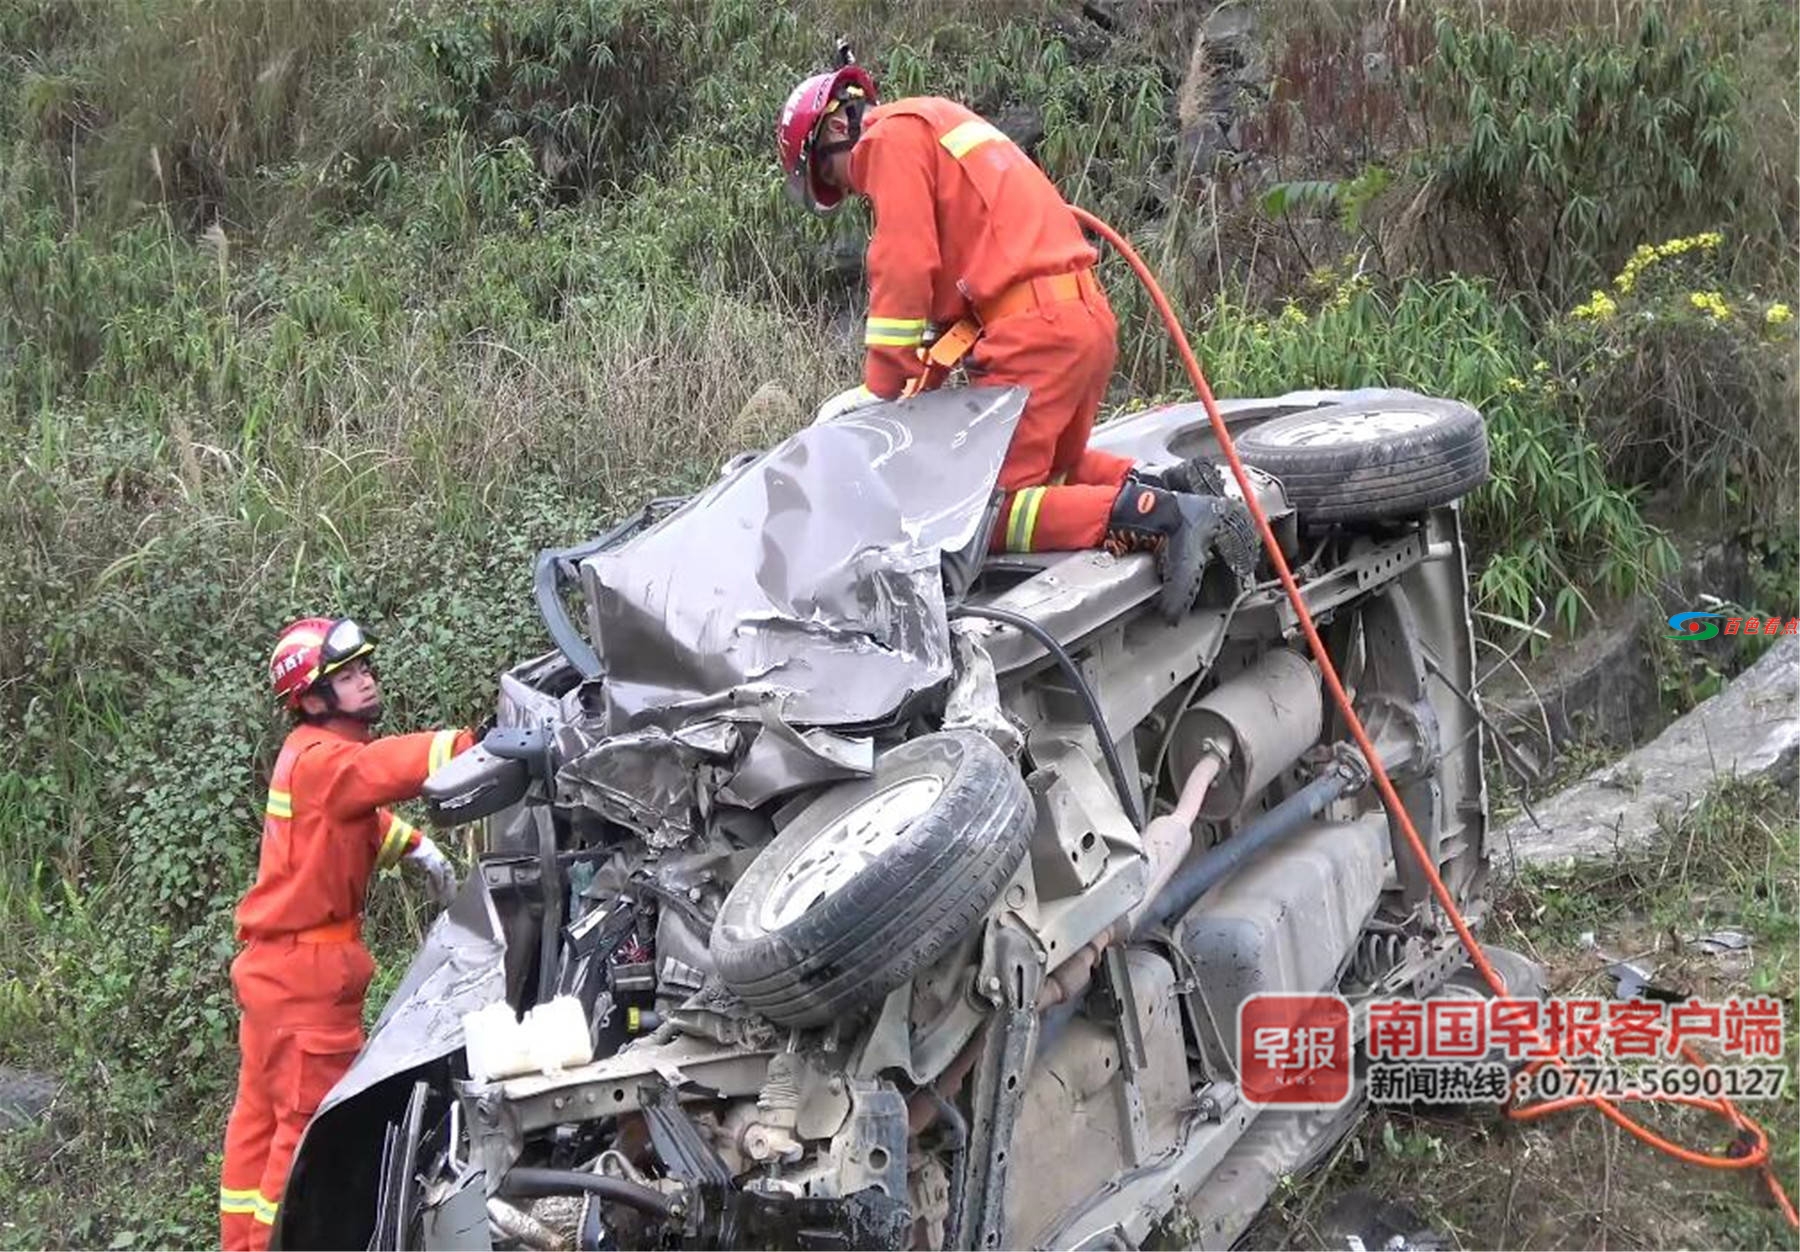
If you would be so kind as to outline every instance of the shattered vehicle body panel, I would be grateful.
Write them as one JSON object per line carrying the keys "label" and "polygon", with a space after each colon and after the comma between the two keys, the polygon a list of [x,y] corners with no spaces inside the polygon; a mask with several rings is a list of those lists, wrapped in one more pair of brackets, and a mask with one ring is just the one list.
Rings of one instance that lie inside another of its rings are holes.
{"label": "shattered vehicle body panel", "polygon": [[[1432,996],[1466,959],[1408,859],[1266,563],[1245,577],[1216,560],[1188,617],[1163,620],[1151,558],[1091,552],[988,555],[998,468],[1023,400],[1018,390],[957,389],[864,410],[732,463],[714,486],[540,563],[539,601],[557,648],[501,675],[498,733],[433,776],[426,793],[440,824],[483,823],[480,866],[430,936],[362,1055],[307,1128],[275,1230],[277,1247],[1138,1247],[1179,1214],[1207,1247],[1229,1246],[1287,1174],[1328,1152],[1357,1109],[1263,1110],[1238,1099],[1236,1009],[1258,991]],[[1385,470],[1367,431],[1421,412],[1466,467],[1477,450],[1451,438],[1472,410],[1404,392],[1371,389],[1221,403],[1257,495],[1375,748],[1460,907],[1479,924],[1488,828],[1466,562],[1456,498],[1486,474],[1485,453],[1444,498],[1408,495],[1431,448],[1402,447]],[[1153,469],[1220,454],[1199,405],[1141,411],[1096,429],[1094,443]],[[1285,450],[1296,418],[1328,432],[1317,465],[1347,465],[1348,495],[1322,475],[1259,465],[1255,431],[1283,467],[1314,454]],[[509,1055],[469,1016],[498,1003],[521,1032]],[[1380,505],[1380,474],[1391,473],[1400,505]],[[585,631],[556,602],[577,592]]]}
{"label": "shattered vehicle body panel", "polygon": [[704,491],[627,546],[589,556],[580,563],[590,629],[606,672],[602,711],[608,733],[622,734],[744,687],[773,688],[783,695],[782,715],[793,722],[824,727],[886,720],[909,696],[946,678],[950,664],[939,558],[970,546],[992,501],[993,486],[1026,398],[1016,389],[935,392],[907,406],[903,417],[885,405],[803,430],[748,466]]}
{"label": "shattered vehicle body panel", "polygon": [[900,421],[887,406],[806,430],[690,501],[626,547],[587,556],[579,565],[591,633],[604,673],[585,716],[562,729],[560,784],[601,815],[640,828],[656,846],[676,846],[696,834],[690,819],[690,781],[701,766],[717,777],[721,801],[747,808],[806,785],[869,771],[868,742],[829,735],[828,728],[886,723],[916,696],[950,677],[952,660],[941,570],[944,556],[969,549],[993,507],[993,484],[1024,403],[1022,390],[940,392],[921,398]]}

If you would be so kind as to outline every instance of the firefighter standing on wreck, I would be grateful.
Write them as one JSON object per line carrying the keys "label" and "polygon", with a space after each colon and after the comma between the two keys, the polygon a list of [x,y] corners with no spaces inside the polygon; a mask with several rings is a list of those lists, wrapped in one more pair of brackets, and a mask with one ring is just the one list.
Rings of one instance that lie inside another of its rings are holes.
{"label": "firefighter standing on wreck", "polygon": [[368,881],[374,872],[409,860],[424,870],[434,902],[445,905],[456,890],[455,870],[431,839],[383,807],[416,797],[430,773],[477,741],[470,730],[441,730],[373,738],[383,701],[370,659],[375,642],[351,619],[314,617],[294,622],[281,633],[270,660],[271,687],[298,721],[277,757],[268,792],[256,880],[236,911],[237,936],[245,945],[231,967],[240,1014],[240,1078],[226,1133],[220,1197],[222,1247],[229,1249],[266,1249],[294,1151],[312,1113],[361,1050],[363,997],[376,967],[361,937],[361,917]]}
{"label": "firefighter standing on wreck", "polygon": [[816,213],[830,213],[852,192],[868,198],[876,221],[867,254],[869,293],[863,385],[834,399],[825,418],[936,387],[959,362],[982,385],[1023,385],[1029,396],[999,475],[1003,506],[991,547],[1021,552],[1105,547],[1113,552],[1152,551],[1163,583],[1161,610],[1174,621],[1192,607],[1215,538],[1246,545],[1250,535],[1242,506],[1222,498],[1217,468],[1195,459],[1154,476],[1086,444],[1117,355],[1117,323],[1094,270],[1098,257],[1054,185],[1006,135],[960,104],[932,96],[878,103],[874,80],[840,44],[837,69],[805,79],[789,96],[777,125],[778,151],[790,194]]}

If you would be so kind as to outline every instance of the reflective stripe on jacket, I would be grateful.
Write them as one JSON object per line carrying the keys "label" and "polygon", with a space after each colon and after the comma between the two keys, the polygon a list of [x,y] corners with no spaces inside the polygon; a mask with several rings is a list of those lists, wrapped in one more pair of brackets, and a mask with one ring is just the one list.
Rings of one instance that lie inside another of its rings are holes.
{"label": "reflective stripe on jacket", "polygon": [[865,331],[865,384],[876,394],[891,400],[923,369],[917,354],[931,327],[946,328],[1022,280],[1092,266],[1098,258],[1054,184],[1010,138],[964,106],[937,96],[901,99],[869,110],[851,157],[850,183],[871,202],[875,224],[867,255],[869,308]]}
{"label": "reflective stripe on jacket", "polygon": [[429,773],[475,742],[469,730],[440,730],[373,738],[364,724],[346,717],[319,724],[300,724],[288,735],[278,756],[266,800],[257,878],[236,912],[238,938],[289,934],[361,916],[369,878],[378,869],[393,865],[419,842],[420,832],[385,807],[416,797]]}

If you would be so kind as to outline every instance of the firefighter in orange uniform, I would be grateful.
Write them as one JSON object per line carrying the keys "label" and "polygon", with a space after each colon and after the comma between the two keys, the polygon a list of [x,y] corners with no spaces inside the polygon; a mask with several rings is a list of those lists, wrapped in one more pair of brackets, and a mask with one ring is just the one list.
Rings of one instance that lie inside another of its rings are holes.
{"label": "firefighter in orange uniform", "polygon": [[226,1249],[266,1249],[294,1150],[314,1110],[361,1050],[363,997],[376,967],[359,933],[366,889],[373,872],[409,860],[424,870],[435,903],[446,904],[457,888],[453,866],[431,840],[384,807],[416,797],[431,772],[476,741],[468,729],[372,737],[381,712],[381,692],[369,661],[375,643],[353,620],[316,617],[297,621],[281,632],[270,661],[271,686],[297,719],[275,762],[267,799],[257,878],[236,913],[237,935],[244,945],[231,969],[241,1016],[239,1085],[227,1128],[220,1198],[222,1246]]}
{"label": "firefighter in orange uniform", "polygon": [[777,145],[790,194],[817,213],[832,212],[851,191],[869,199],[876,220],[866,259],[870,287],[863,385],[828,405],[833,414],[935,387],[959,360],[980,384],[1025,386],[1030,394],[1000,473],[1003,512],[991,546],[1008,552],[1107,547],[1116,553],[1151,550],[1163,579],[1162,610],[1173,621],[1187,612],[1197,594],[1214,536],[1235,505],[1220,497],[1218,471],[1197,459],[1155,475],[1086,445],[1116,358],[1117,323],[1094,271],[1098,258],[1054,184],[1003,133],[960,104],[931,96],[878,104],[874,80],[841,49],[837,69],[808,78],[791,93],[777,126]]}

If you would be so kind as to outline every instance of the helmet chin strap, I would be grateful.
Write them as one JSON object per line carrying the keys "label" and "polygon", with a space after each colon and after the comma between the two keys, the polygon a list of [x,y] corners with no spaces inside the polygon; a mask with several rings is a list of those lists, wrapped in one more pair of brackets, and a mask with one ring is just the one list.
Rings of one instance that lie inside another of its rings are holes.
{"label": "helmet chin strap", "polygon": [[[814,142],[808,146],[808,161],[822,160],[853,148],[860,139],[863,115],[867,103],[859,90],[851,89],[840,104],[848,129],[848,135],[843,139],[825,143]],[[819,128],[821,133],[832,112],[820,119]]]}
{"label": "helmet chin strap", "polygon": [[324,712],[316,714],[301,710],[300,721],[312,724],[320,724],[338,718],[347,718],[359,721],[369,726],[374,726],[380,721],[383,710],[379,702],[359,710],[346,710],[340,707],[335,689],[328,681],[320,681],[307,694],[317,694],[327,706]]}

